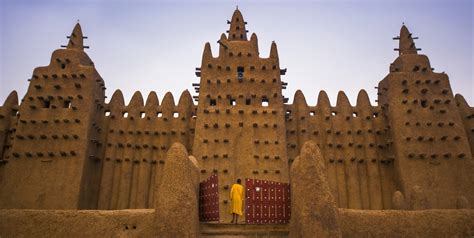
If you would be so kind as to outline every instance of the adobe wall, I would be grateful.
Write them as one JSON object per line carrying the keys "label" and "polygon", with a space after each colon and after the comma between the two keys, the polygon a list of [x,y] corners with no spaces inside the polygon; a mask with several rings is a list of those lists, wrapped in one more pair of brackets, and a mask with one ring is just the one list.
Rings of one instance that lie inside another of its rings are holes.
{"label": "adobe wall", "polygon": [[288,154],[290,164],[298,154],[303,144],[309,140],[315,141],[321,149],[326,164],[328,181],[333,194],[339,207],[357,209],[390,209],[392,193],[397,189],[397,181],[393,166],[395,158],[393,154],[392,145],[385,118],[380,107],[371,106],[367,93],[363,89],[358,96],[356,106],[351,106],[344,92],[339,92],[335,108],[331,105],[327,95],[323,90],[319,94],[317,106],[308,106],[304,96],[299,90],[295,94],[293,104],[285,105],[288,148]]}
{"label": "adobe wall", "polygon": [[433,72],[428,57],[424,55],[418,55],[410,33],[404,25],[400,33],[400,56],[390,65],[390,73],[380,82],[378,87],[379,103],[383,109],[392,135],[396,157],[395,166],[400,182],[400,190],[408,198],[417,196],[426,201],[424,206],[415,209],[426,208],[456,208],[457,201],[467,199],[472,205],[474,197],[474,185],[470,179],[473,170],[471,148],[466,129],[455,101],[447,74]]}
{"label": "adobe wall", "polygon": [[468,104],[462,95],[457,94],[455,97],[455,101],[461,118],[463,123],[464,127],[469,143],[471,151],[471,154],[474,154],[474,108],[469,106]]}
{"label": "adobe wall", "polygon": [[[153,237],[152,231],[154,209],[135,209],[133,210],[107,211],[88,210],[84,211],[52,210],[0,210],[0,215],[3,219],[0,225],[0,237],[8,237],[102,237]],[[474,235],[474,210],[461,209],[457,210],[450,210],[398,211],[389,210],[385,211],[376,211],[339,209],[339,224],[344,237],[470,237]]]}
{"label": "adobe wall", "polygon": [[264,58],[259,55],[257,35],[253,33],[248,41],[245,25],[246,24],[239,10],[235,10],[231,20],[228,35],[222,34],[219,43],[219,53],[218,57],[213,57],[210,44],[206,43],[203,54],[201,67],[197,69],[197,76],[201,78],[196,90],[199,92],[196,128],[196,135],[194,139],[193,155],[197,158],[201,172],[201,180],[206,179],[214,173],[218,174],[219,191],[220,221],[231,221],[229,194],[231,186],[239,177],[243,182],[247,178],[268,180],[280,182],[288,182],[288,168],[285,129],[281,74],[276,44],[272,42],[269,58]]}
{"label": "adobe wall", "polygon": [[[35,68],[33,73],[28,90],[18,109],[17,124],[12,127],[11,141],[7,143],[8,151],[3,152],[3,158],[9,160],[2,172],[3,178],[0,185],[0,208],[8,208],[74,209],[94,207],[94,194],[97,189],[99,161],[97,159],[98,146],[97,139],[100,130],[97,115],[101,108],[104,98],[104,82],[95,69],[93,63],[84,51],[82,42],[83,38],[80,26],[76,24],[66,49],[54,50],[49,66]],[[12,108],[3,107],[11,112]]]}
{"label": "adobe wall", "polygon": [[195,115],[195,107],[188,91],[184,91],[180,97],[178,105],[175,105],[172,93],[167,93],[160,104],[155,91],[149,94],[145,104],[141,92],[136,92],[128,105],[124,105],[123,94],[118,90],[113,95],[110,102],[105,107],[104,116],[104,126],[107,132],[104,139],[106,147],[103,152],[104,164],[101,175],[98,209],[152,208],[153,204],[155,181],[159,181],[166,158],[166,153],[173,143],[178,142],[182,144],[191,152],[194,135]]}
{"label": "adobe wall", "polygon": [[219,56],[213,57],[209,42],[205,45],[201,66],[195,74],[200,77],[200,83],[196,85],[198,105],[194,105],[190,92],[183,92],[176,106],[172,94],[167,92],[160,104],[156,93],[150,93],[145,102],[140,92],[136,92],[127,106],[124,102],[123,95],[119,90],[115,92],[109,103],[105,103],[105,86],[92,61],[84,51],[83,38],[79,23],[75,27],[65,48],[53,52],[50,65],[34,69],[27,93],[19,106],[16,92],[11,93],[0,110],[0,208],[79,209],[107,209],[152,208],[154,182],[160,179],[167,151],[173,142],[179,142],[198,160],[202,181],[214,173],[219,173],[220,208],[223,220],[230,220],[228,209],[228,190],[238,177],[288,182],[288,169],[304,142],[312,140],[318,144],[324,156],[330,188],[340,208],[363,209],[393,209],[392,198],[395,191],[408,201],[424,200],[422,206],[411,204],[408,209],[439,208],[465,208],[474,203],[474,164],[472,157],[474,150],[474,111],[459,94],[454,98],[447,74],[433,72],[428,57],[418,54],[410,32],[403,26],[400,35],[400,56],[390,65],[390,72],[378,86],[378,106],[372,106],[365,90],[360,91],[355,107],[351,105],[343,91],[338,94],[336,105],[332,107],[325,92],[320,91],[317,106],[308,105],[301,91],[296,91],[293,104],[287,104],[282,92],[286,85],[279,77],[287,71],[280,68],[276,44],[272,43],[269,57],[260,57],[256,33],[247,40],[246,23],[237,9],[231,19],[228,37],[223,33],[219,41]]}
{"label": "adobe wall", "polygon": [[134,209],[132,210],[102,211],[100,210],[82,210],[78,211],[66,210],[0,210],[0,216],[3,220],[0,224],[0,236],[8,238],[11,237],[153,237],[152,232],[154,213],[154,209]]}
{"label": "adobe wall", "polygon": [[[0,169],[5,167],[2,166],[7,163],[6,157],[11,149],[11,143],[17,122],[18,116],[17,118],[18,108],[18,96],[16,91],[12,91],[9,95],[3,104],[0,108]],[[1,169],[0,170],[0,182],[2,178]]]}
{"label": "adobe wall", "polygon": [[3,104],[0,108],[0,184],[6,179],[4,170],[6,170],[10,152],[12,147],[12,142],[16,130],[16,126],[18,118],[17,116],[18,112],[18,94],[14,91],[9,94],[9,95]]}
{"label": "adobe wall", "polygon": [[339,223],[343,237],[438,237],[472,237],[474,234],[474,210],[462,209],[459,210],[437,209],[418,211],[396,211],[392,210],[382,211],[367,211],[339,209]]}

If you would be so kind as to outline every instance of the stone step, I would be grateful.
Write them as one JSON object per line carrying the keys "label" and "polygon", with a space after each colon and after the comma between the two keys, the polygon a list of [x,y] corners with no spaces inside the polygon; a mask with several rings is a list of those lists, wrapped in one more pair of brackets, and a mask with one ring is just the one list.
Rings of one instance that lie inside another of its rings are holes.
{"label": "stone step", "polygon": [[270,238],[284,238],[288,237],[289,229],[287,224],[241,224],[219,223],[201,223],[201,237],[218,238],[218,237],[223,238],[225,237],[228,238],[261,237]]}

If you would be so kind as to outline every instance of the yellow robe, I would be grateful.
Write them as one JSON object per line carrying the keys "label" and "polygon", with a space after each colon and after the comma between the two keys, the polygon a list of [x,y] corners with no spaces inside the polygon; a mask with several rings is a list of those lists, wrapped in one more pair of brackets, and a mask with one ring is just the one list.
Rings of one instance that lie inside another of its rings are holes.
{"label": "yellow robe", "polygon": [[244,215],[243,214],[242,212],[244,193],[244,188],[242,185],[238,184],[233,184],[231,188],[230,194],[231,206],[231,211],[229,212],[237,214],[240,216]]}

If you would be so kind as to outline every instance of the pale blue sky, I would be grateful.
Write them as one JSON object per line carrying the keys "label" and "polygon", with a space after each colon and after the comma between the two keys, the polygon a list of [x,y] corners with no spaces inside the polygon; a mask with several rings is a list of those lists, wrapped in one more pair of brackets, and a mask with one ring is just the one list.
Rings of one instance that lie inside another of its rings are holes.
{"label": "pale blue sky", "polygon": [[125,95],[127,103],[134,91],[140,90],[145,96],[151,91],[156,91],[160,99],[170,90],[177,100],[182,91],[188,89],[194,94],[191,84],[200,80],[194,76],[194,68],[199,67],[205,42],[211,42],[213,53],[217,55],[217,38],[229,28],[226,24],[237,4],[244,15],[250,35],[254,31],[258,36],[261,57],[268,57],[271,41],[275,40],[278,46],[281,68],[288,68],[287,75],[281,78],[290,84],[284,94],[292,100],[295,90],[302,89],[310,106],[315,104],[319,90],[326,90],[330,96],[331,104],[335,105],[338,90],[344,90],[354,105],[359,89],[366,89],[373,104],[376,98],[375,86],[386,76],[390,64],[398,55],[393,50],[398,44],[391,38],[398,35],[402,22],[419,38],[415,43],[430,59],[435,71],[449,74],[453,92],[462,94],[470,104],[474,105],[473,46],[473,0],[447,0],[377,1],[373,0],[315,1],[170,1],[56,0],[0,0],[0,105],[12,90],[17,90],[22,99],[25,93],[34,67],[48,65],[51,53],[61,45],[67,43],[67,36],[79,18],[84,34],[90,38],[85,41],[91,47],[86,51],[95,63],[97,69],[106,82],[108,100],[116,89],[121,89]]}

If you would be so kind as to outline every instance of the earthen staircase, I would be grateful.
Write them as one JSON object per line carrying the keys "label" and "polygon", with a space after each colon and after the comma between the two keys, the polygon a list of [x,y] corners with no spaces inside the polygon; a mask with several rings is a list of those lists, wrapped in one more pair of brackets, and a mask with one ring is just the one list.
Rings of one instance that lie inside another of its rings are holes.
{"label": "earthen staircase", "polygon": [[280,225],[272,224],[262,224],[258,225],[250,224],[239,224],[217,223],[201,223],[201,237],[204,238],[258,238],[262,237],[267,238],[284,238],[288,237],[289,230],[288,225],[284,224],[285,225],[279,224]]}

